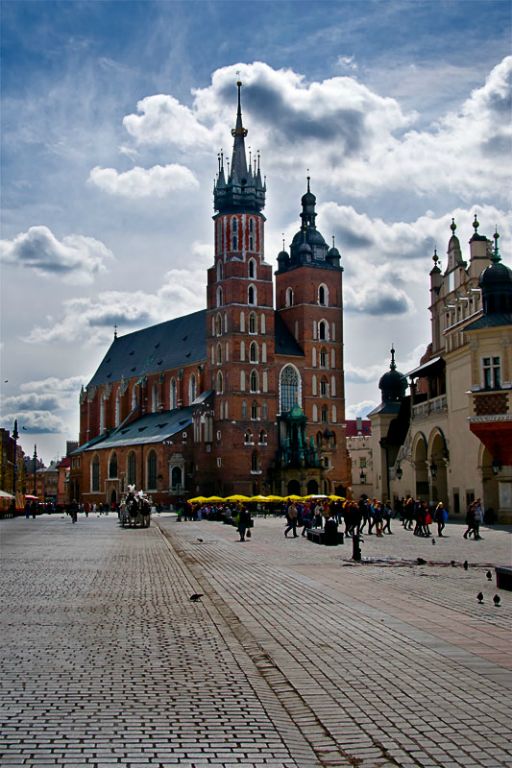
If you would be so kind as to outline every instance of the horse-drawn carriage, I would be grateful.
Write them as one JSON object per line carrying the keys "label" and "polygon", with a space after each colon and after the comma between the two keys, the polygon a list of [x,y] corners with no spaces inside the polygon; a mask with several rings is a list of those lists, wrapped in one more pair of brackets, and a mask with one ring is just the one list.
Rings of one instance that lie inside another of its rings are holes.
{"label": "horse-drawn carriage", "polygon": [[120,505],[119,518],[122,527],[134,527],[138,526],[146,528],[150,526],[151,503],[147,496],[141,491],[135,493],[135,486],[129,486],[128,494],[122,501]]}

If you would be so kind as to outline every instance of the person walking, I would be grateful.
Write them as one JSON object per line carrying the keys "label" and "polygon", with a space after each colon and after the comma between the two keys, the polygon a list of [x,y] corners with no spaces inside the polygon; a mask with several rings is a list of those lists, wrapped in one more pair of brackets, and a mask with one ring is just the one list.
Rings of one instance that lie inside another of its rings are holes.
{"label": "person walking", "polygon": [[384,533],[392,534],[390,527],[390,523],[392,514],[392,510],[390,501],[386,500],[382,507],[382,514],[384,523],[382,531]]}
{"label": "person walking", "polygon": [[468,507],[466,517],[466,522],[467,528],[462,537],[466,539],[471,536],[471,533],[475,534],[475,502],[471,502]]}
{"label": "person walking", "polygon": [[448,517],[448,513],[442,501],[437,504],[434,514],[434,521],[436,522],[438,531],[438,537],[443,537],[442,531],[444,530]]}
{"label": "person walking", "polygon": [[287,537],[289,530],[293,531],[293,536],[297,538],[297,534],[296,527],[297,529],[298,512],[297,508],[294,502],[291,502],[287,510],[287,517],[288,525],[284,532],[285,537]]}
{"label": "person walking", "polygon": [[248,529],[250,529],[252,521],[250,513],[245,507],[241,505],[239,509],[238,516],[238,524],[237,528],[241,542],[244,542],[246,539],[246,532],[248,535]]}
{"label": "person walking", "polygon": [[477,498],[474,504],[473,517],[474,535],[474,539],[477,540],[481,539],[480,532],[479,534],[481,524],[483,523],[484,516],[480,498]]}

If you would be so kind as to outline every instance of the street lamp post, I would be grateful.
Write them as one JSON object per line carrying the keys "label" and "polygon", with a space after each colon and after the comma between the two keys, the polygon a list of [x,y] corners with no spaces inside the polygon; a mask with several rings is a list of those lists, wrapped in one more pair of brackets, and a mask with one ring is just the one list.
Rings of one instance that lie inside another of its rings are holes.
{"label": "street lamp post", "polygon": [[34,448],[33,459],[33,495],[37,497],[37,447],[35,444]]}

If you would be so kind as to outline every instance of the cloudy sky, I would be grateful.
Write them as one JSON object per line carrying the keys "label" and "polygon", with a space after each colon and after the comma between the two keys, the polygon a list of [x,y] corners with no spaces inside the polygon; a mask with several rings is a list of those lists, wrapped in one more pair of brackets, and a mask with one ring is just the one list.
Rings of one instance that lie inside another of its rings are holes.
{"label": "cloudy sky", "polygon": [[78,391],[93,375],[112,339],[115,323],[121,334],[205,307],[205,271],[212,262],[212,186],[220,148],[230,155],[236,104],[237,71],[243,83],[243,111],[252,153],[259,151],[267,183],[266,260],[274,264],[284,236],[287,245],[299,227],[300,201],[308,168],[318,203],[318,227],[328,242],[334,234],[344,265],[345,349],[348,416],[365,415],[379,399],[378,378],[388,368],[390,343],[396,344],[398,366],[404,373],[415,365],[429,340],[428,291],[433,249],[437,247],[443,269],[452,216],[464,250],[471,235],[473,215],[477,212],[481,233],[491,236],[498,225],[505,262],[511,264],[511,13],[509,0],[381,0],[293,2],[282,1],[90,2],[3,2],[2,6],[2,61],[1,398],[1,425],[10,429],[17,417],[23,448],[31,454],[35,443],[45,463],[64,454],[66,440],[78,438]]}

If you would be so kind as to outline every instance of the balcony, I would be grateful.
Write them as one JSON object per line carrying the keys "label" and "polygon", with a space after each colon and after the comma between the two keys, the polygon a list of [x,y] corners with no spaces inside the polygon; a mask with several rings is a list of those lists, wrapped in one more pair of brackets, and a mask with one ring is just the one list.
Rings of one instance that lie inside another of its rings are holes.
{"label": "balcony", "polygon": [[482,390],[480,391],[471,393],[471,408],[470,423],[486,423],[512,420],[512,390]]}
{"label": "balcony", "polygon": [[444,394],[413,406],[412,413],[413,419],[420,418],[425,418],[431,415],[436,415],[440,413],[447,412],[447,396]]}

